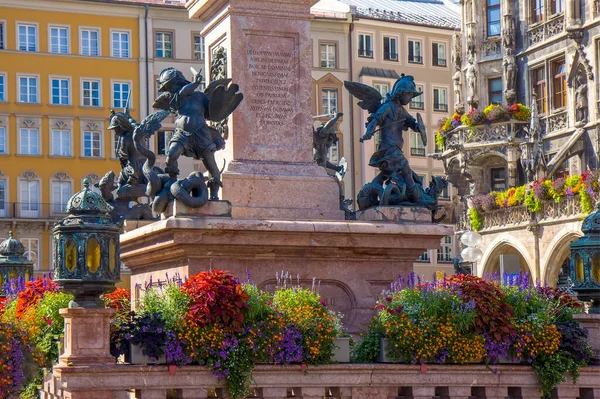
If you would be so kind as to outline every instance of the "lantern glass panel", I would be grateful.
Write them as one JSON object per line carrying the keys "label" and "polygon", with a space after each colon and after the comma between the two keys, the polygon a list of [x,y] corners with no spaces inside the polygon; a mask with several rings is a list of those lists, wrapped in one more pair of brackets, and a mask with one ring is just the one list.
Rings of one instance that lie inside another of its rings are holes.
{"label": "lantern glass panel", "polygon": [[25,275],[25,280],[28,281],[31,279],[31,274],[30,270],[26,270]]}
{"label": "lantern glass panel", "polygon": [[575,259],[575,276],[578,283],[582,283],[584,280],[584,267],[582,258],[580,254],[576,254]]}
{"label": "lantern glass panel", "polygon": [[0,272],[0,285],[1,287],[4,283],[4,278],[2,274]]}
{"label": "lantern glass panel", "polygon": [[9,279],[14,279],[18,277],[18,274],[16,270],[14,269],[10,271],[9,275]]}
{"label": "lantern glass panel", "polygon": [[100,246],[98,242],[95,238],[91,238],[88,242],[87,245],[86,264],[88,268],[92,273],[96,273],[100,267],[101,255],[101,250]]}
{"label": "lantern glass panel", "polygon": [[75,243],[72,238],[68,238],[68,239],[65,245],[65,267],[69,272],[73,272],[77,265],[77,249]]}
{"label": "lantern glass panel", "polygon": [[111,239],[109,243],[109,268],[110,272],[114,272],[114,271],[116,267],[116,243],[114,239]]}
{"label": "lantern glass panel", "polygon": [[600,284],[600,253],[597,253],[593,256],[592,261],[592,273],[591,277],[595,282]]}

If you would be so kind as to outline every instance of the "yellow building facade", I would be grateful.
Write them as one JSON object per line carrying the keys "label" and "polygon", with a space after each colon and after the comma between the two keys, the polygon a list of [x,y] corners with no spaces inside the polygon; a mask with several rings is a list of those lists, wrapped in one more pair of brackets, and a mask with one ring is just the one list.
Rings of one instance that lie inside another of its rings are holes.
{"label": "yellow building facade", "polygon": [[[119,16],[119,6],[97,5],[79,1],[41,2],[35,1],[19,2],[2,0],[0,7],[0,238],[12,229],[25,246],[38,275],[52,269],[52,229],[55,221],[63,216],[66,203],[72,194],[80,190],[86,176],[95,183],[109,170],[120,171],[120,166],[115,157],[113,133],[106,129],[111,108],[123,109],[129,92],[139,93],[139,19],[137,15]],[[136,119],[139,115],[139,100],[130,98],[130,112]]]}

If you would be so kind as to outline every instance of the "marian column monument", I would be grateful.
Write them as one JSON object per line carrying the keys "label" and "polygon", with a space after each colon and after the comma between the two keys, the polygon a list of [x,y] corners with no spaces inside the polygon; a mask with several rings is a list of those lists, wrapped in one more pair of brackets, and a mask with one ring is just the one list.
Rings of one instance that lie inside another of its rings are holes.
{"label": "marian column monument", "polygon": [[[420,207],[414,202],[408,205],[402,203],[402,186],[411,175],[410,169],[386,169],[381,178],[389,203],[365,201],[357,220],[345,220],[345,212],[341,210],[339,181],[314,162],[311,108],[311,64],[310,9],[314,0],[191,0],[187,4],[191,18],[204,21],[208,77],[195,76],[190,83],[173,71],[166,71],[160,79],[166,91],[156,101],[155,107],[181,118],[181,132],[169,145],[173,156],[197,156],[214,168],[209,151],[225,149],[232,159],[223,174],[216,169],[208,182],[210,197],[200,176],[177,177],[176,161],[171,162],[163,175],[145,163],[138,175],[143,175],[147,193],[154,194],[153,210],[164,210],[162,219],[135,229],[126,226],[126,233],[121,236],[121,260],[130,269],[133,299],[139,294],[134,287],[151,279],[155,281],[179,273],[182,277],[210,269],[224,269],[242,277],[248,269],[251,281],[263,288],[275,288],[277,271],[287,273],[303,285],[310,286],[314,278],[320,282],[320,294],[331,308],[345,314],[344,324],[352,334],[364,329],[373,315],[372,305],[379,294],[401,275],[411,273],[413,261],[428,248],[438,248],[441,237],[453,234],[452,229],[432,222],[433,207]],[[151,133],[164,115],[158,113],[134,127],[133,140],[139,151],[153,161],[153,154],[141,145],[143,136]],[[205,110],[206,127],[189,110],[197,106]],[[406,103],[397,98],[379,98],[380,103],[392,104],[399,109]],[[402,82],[396,91],[405,97],[414,95]],[[199,85],[204,78],[207,87],[200,94]],[[215,195],[222,187],[222,201],[216,200]],[[410,126],[420,131],[422,127],[416,121]],[[401,154],[392,154],[394,159],[401,160]],[[429,198],[421,192],[420,199]]]}

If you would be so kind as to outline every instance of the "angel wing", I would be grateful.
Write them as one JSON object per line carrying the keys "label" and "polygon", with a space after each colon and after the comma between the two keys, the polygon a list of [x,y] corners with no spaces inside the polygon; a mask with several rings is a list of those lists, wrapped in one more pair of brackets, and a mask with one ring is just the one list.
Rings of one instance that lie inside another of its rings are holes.
{"label": "angel wing", "polygon": [[139,136],[144,137],[148,136],[159,130],[162,126],[162,121],[170,115],[170,111],[166,110],[161,110],[153,113],[149,115],[136,127],[135,132],[135,136]]}
{"label": "angel wing", "polygon": [[[239,90],[239,86],[236,84],[230,84],[228,87],[222,84],[218,84],[212,89],[209,84],[210,94],[206,93],[209,97],[209,110],[207,119],[216,122],[226,119],[237,107],[243,99],[243,94]],[[223,79],[226,81],[230,79]]]}
{"label": "angel wing", "polygon": [[356,82],[346,81],[345,80],[344,85],[349,92],[354,96],[360,100],[362,100],[358,102],[359,107],[366,110],[371,114],[376,112],[382,102],[383,98],[380,92],[374,88],[364,84]]}
{"label": "angel wing", "polygon": [[218,86],[222,86],[227,87],[233,79],[227,78],[223,79],[214,80],[208,85],[204,91],[205,94],[210,97],[213,92]]}

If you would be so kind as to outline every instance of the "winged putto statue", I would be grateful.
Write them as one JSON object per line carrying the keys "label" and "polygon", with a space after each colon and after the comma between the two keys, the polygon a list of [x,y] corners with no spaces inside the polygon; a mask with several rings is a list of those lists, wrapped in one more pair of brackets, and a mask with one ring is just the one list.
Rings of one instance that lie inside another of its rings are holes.
{"label": "winged putto statue", "polygon": [[402,75],[384,98],[378,90],[364,84],[346,81],[344,85],[352,95],[359,99],[358,105],[369,112],[365,133],[359,141],[369,140],[377,133],[380,139],[375,152],[370,159],[369,165],[378,168],[379,172],[372,182],[365,185],[358,194],[357,201],[360,210],[379,205],[415,205],[425,207],[434,213],[438,210],[437,199],[448,183],[441,177],[434,177],[429,187],[424,188],[422,179],[412,171],[402,149],[404,143],[403,132],[409,129],[419,133],[424,145],[428,144],[426,130],[421,116],[417,112],[416,119],[408,113],[404,107],[415,97],[422,94],[416,88],[413,77]]}
{"label": "winged putto statue", "polygon": [[[112,204],[120,218],[146,218],[153,213],[163,213],[170,201],[177,199],[189,207],[196,208],[205,205],[208,200],[218,199],[218,191],[221,186],[221,173],[215,161],[215,152],[224,148],[226,143],[219,131],[208,125],[207,121],[222,122],[237,108],[243,98],[238,85],[231,84],[231,79],[222,79],[214,81],[203,91],[197,90],[202,82],[202,76],[192,69],[194,76],[193,82],[188,81],[178,69],[168,68],[161,72],[159,79],[159,95],[153,106],[157,111],[147,117],[139,124],[125,111],[112,114],[109,129],[113,129],[118,139],[116,153],[121,162],[122,169],[116,185],[114,172],[107,173],[98,185],[107,201]],[[170,114],[175,116],[175,132],[170,140],[165,171],[155,166],[156,156],[148,147],[148,141],[156,131],[160,130],[163,122]],[[178,160],[181,155],[201,159],[210,175],[208,187],[201,172],[194,172],[185,178],[179,178]],[[141,196],[151,198],[151,211],[147,204],[142,217],[137,206],[124,208],[129,201],[136,201],[142,206]],[[111,194],[116,187],[117,199]],[[120,198],[120,203],[113,203]]]}

